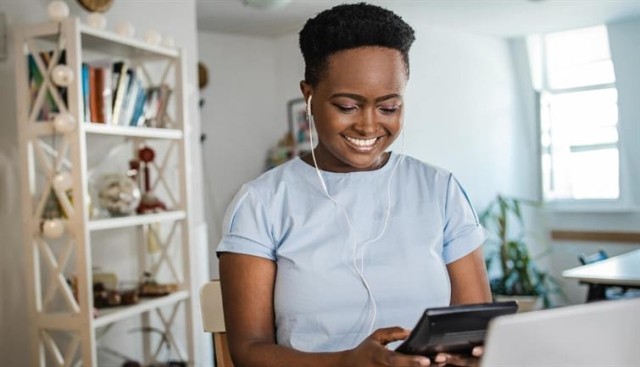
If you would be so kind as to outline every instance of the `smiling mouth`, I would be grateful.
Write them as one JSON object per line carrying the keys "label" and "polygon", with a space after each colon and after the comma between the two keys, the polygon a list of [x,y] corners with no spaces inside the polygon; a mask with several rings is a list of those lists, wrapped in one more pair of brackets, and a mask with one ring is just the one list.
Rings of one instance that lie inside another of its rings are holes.
{"label": "smiling mouth", "polygon": [[376,143],[380,138],[380,137],[371,138],[367,139],[359,139],[350,137],[345,135],[344,138],[349,142],[351,146],[353,146],[358,150],[363,151],[367,151],[373,148]]}

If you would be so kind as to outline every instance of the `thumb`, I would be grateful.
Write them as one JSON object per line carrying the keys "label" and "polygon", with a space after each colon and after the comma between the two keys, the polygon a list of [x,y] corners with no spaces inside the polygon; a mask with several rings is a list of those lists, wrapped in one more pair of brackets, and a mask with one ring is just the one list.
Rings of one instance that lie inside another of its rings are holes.
{"label": "thumb", "polygon": [[411,330],[404,329],[400,327],[390,327],[388,328],[384,328],[378,329],[370,336],[375,340],[384,345],[394,341],[403,340],[407,338],[410,334]]}

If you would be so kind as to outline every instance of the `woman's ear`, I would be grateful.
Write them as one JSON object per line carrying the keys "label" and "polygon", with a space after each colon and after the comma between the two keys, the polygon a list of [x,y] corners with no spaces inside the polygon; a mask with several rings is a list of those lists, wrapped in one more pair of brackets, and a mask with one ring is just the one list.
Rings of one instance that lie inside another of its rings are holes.
{"label": "woman's ear", "polygon": [[312,96],[313,92],[313,87],[305,81],[304,80],[300,82],[300,89],[302,93],[303,97],[306,103],[308,101],[310,96]]}

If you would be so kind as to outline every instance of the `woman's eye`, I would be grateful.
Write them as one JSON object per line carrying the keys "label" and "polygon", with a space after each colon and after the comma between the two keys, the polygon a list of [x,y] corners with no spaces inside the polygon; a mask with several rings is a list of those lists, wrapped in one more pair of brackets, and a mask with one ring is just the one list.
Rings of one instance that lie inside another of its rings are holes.
{"label": "woman's eye", "polygon": [[385,106],[381,106],[383,107],[379,107],[379,109],[382,113],[387,114],[392,114],[398,111],[400,107],[401,106],[391,106],[387,107]]}
{"label": "woman's eye", "polygon": [[339,109],[338,110],[344,113],[352,112],[356,110],[357,110],[357,106],[347,105],[337,105],[335,106]]}

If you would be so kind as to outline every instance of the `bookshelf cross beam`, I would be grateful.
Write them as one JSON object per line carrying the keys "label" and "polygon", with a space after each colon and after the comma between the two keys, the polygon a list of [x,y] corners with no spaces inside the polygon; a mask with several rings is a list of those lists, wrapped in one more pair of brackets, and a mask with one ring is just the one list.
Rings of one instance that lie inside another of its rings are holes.
{"label": "bookshelf cross beam", "polygon": [[180,359],[184,359],[185,355],[186,355],[180,346],[176,341],[171,331],[173,323],[174,323],[179,307],[181,303],[177,303],[173,305],[170,317],[166,319],[161,309],[157,309],[156,312],[159,318],[163,325],[164,329],[164,338],[160,340],[156,347],[154,354],[154,359],[157,360],[162,349],[163,344],[166,343],[169,349],[173,348]]}
{"label": "bookshelf cross beam", "polygon": [[58,259],[56,258],[47,242],[38,237],[36,241],[38,245],[40,252],[44,257],[53,276],[49,281],[43,303],[43,308],[47,308],[48,304],[52,301],[57,291],[61,292],[63,297],[71,311],[76,314],[80,312],[80,310],[71,290],[69,287],[63,274],[71,254],[73,251],[73,241],[69,240]]}
{"label": "bookshelf cross beam", "polygon": [[27,41],[28,51],[32,54],[35,64],[43,79],[42,83],[39,87],[37,96],[30,112],[29,122],[35,122],[37,117],[43,106],[47,90],[61,113],[69,113],[66,104],[61,97],[57,88],[51,83],[51,74],[54,67],[59,64],[60,61],[61,51],[65,46],[64,38],[61,37],[58,46],[54,51],[51,58],[46,65],[42,57],[43,54],[31,39]]}
{"label": "bookshelf cross beam", "polygon": [[160,183],[163,187],[172,204],[171,207],[178,207],[178,202],[165,178],[165,173],[167,169],[169,157],[171,156],[172,151],[177,144],[173,141],[169,146],[167,150],[164,154],[162,161],[160,165],[156,165],[155,162],[150,162],[150,165],[154,168],[157,173],[157,175],[153,182],[151,186],[153,191],[157,188]]}
{"label": "bookshelf cross beam", "polygon": [[70,367],[73,365],[73,361],[78,350],[80,343],[80,337],[74,333],[65,351],[64,356],[60,350],[53,337],[46,331],[42,330],[40,334],[41,339],[49,353],[59,367]]}
{"label": "bookshelf cross beam", "polygon": [[182,284],[181,278],[170,258],[168,255],[168,251],[171,246],[174,235],[175,235],[178,224],[177,220],[176,222],[173,222],[170,232],[164,240],[161,240],[158,231],[151,226],[149,228],[149,235],[154,237],[159,246],[160,251],[160,255],[157,261],[153,265],[150,272],[153,277],[156,277],[162,265],[166,263],[175,281]]}

